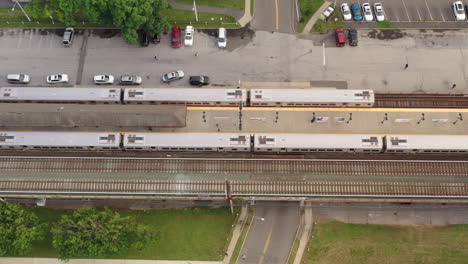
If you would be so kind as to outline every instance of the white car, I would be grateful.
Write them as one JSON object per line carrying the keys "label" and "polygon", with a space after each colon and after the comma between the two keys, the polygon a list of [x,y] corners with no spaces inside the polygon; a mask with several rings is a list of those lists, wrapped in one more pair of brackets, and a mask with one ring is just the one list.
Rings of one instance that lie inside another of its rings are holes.
{"label": "white car", "polygon": [[343,16],[343,20],[347,21],[352,20],[352,15],[349,7],[347,3],[343,3],[345,4],[342,4],[340,8],[341,8],[341,11]]}
{"label": "white car", "polygon": [[194,30],[192,26],[187,26],[185,30],[184,45],[187,46],[192,46],[193,44],[193,36]]}
{"label": "white car", "polygon": [[184,77],[184,72],[181,70],[177,70],[179,71],[176,71],[164,74],[162,77],[162,81],[165,82],[169,82],[180,79]]}
{"label": "white car", "polygon": [[364,19],[367,21],[373,21],[373,16],[371,8],[369,3],[364,3],[363,5],[362,3],[362,8],[364,16]]}
{"label": "white car", "polygon": [[382,7],[381,3],[375,3],[374,6],[374,11],[376,18],[377,21],[383,21],[385,20],[383,7]]}
{"label": "white car", "polygon": [[95,75],[94,78],[94,83],[97,84],[113,84],[114,82],[114,76],[110,75]]}
{"label": "white car", "polygon": [[324,18],[324,19],[328,19],[331,15],[333,13],[334,9],[332,6],[328,6],[330,7],[327,7],[325,11],[322,14]]}
{"label": "white car", "polygon": [[55,75],[48,75],[46,81],[51,84],[58,83],[67,83],[69,82],[69,78],[67,74],[57,74]]}
{"label": "white car", "polygon": [[463,3],[461,1],[457,1],[452,3],[452,6],[455,17],[457,21],[462,21],[466,20],[466,16]]}

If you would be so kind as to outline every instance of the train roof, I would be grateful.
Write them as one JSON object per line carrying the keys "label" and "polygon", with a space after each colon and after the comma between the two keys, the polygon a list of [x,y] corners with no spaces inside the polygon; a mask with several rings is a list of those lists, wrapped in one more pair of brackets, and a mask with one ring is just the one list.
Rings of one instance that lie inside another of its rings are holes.
{"label": "train roof", "polygon": [[156,147],[192,147],[196,148],[211,147],[229,148],[238,147],[250,147],[250,134],[234,133],[126,133],[124,137],[124,146],[137,147],[153,146]]}
{"label": "train roof", "polygon": [[87,132],[27,132],[5,131],[0,131],[0,146],[66,146],[87,146],[119,147],[120,141],[120,134],[117,132],[101,132],[97,133]]}
{"label": "train roof", "polygon": [[251,102],[292,102],[333,103],[344,103],[348,102],[357,103],[374,103],[374,94],[373,90],[359,90],[337,89],[307,89],[250,89],[250,98]]}
{"label": "train roof", "polygon": [[378,135],[365,135],[343,134],[273,134],[259,133],[255,135],[255,148],[297,148],[299,149],[304,148],[343,149],[382,149],[382,137]]}
{"label": "train roof", "polygon": [[247,97],[245,89],[238,89],[200,88],[125,88],[124,97],[124,101],[165,101],[188,102],[194,101],[207,102],[238,102],[240,101],[245,102]]}
{"label": "train roof", "polygon": [[414,149],[441,150],[468,150],[468,136],[462,135],[388,135],[385,137],[387,149],[394,150]]}
{"label": "train roof", "polygon": [[121,88],[82,88],[60,87],[0,87],[0,101],[73,101],[80,102],[78,101],[115,102],[119,102],[120,100]]}

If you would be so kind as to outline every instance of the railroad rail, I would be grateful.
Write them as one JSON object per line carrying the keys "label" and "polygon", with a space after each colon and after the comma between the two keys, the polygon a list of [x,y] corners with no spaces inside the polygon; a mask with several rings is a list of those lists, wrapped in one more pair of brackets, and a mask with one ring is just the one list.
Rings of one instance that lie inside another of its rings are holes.
{"label": "railroad rail", "polygon": [[462,94],[419,94],[397,93],[375,93],[375,102],[374,107],[377,108],[468,108],[468,95]]}
{"label": "railroad rail", "polygon": [[226,174],[275,175],[285,175],[289,176],[298,175],[368,175],[401,176],[419,176],[468,177],[468,161],[412,161],[390,160],[326,160],[304,159],[300,160],[294,159],[216,159],[179,158],[175,159],[159,158],[95,158],[73,157],[66,158],[38,157],[0,157],[0,172],[74,172],[137,173],[155,173],[178,174],[183,173]]}
{"label": "railroad rail", "polygon": [[212,197],[243,196],[318,197],[392,197],[396,198],[401,197],[456,198],[468,198],[468,183],[418,183],[396,182],[348,182],[326,181],[303,182],[299,181],[170,181],[148,180],[55,180],[51,179],[37,180],[16,180],[0,179],[0,195],[4,196],[27,195],[75,195],[83,196],[87,195],[128,196],[174,196],[178,197],[189,196],[208,196]]}

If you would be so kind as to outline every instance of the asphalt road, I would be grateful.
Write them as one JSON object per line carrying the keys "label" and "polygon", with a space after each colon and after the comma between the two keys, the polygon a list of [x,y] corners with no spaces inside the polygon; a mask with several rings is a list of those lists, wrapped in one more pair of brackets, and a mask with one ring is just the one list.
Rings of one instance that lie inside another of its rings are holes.
{"label": "asphalt road", "polygon": [[[467,78],[468,30],[411,30],[405,31],[393,30],[387,31],[359,30],[359,47],[336,48],[333,34],[317,35],[296,35],[245,29],[228,30],[228,48],[222,51],[216,47],[215,30],[195,31],[194,47],[170,48],[170,36],[164,35],[160,44],[142,48],[137,45],[127,45],[118,33],[111,31],[96,30],[86,39],[82,30],[78,31],[73,46],[65,49],[61,45],[61,35],[64,30],[8,29],[0,30],[0,57],[3,62],[0,66],[0,70],[3,74],[19,72],[30,74],[32,78],[31,86],[46,86],[45,78],[47,74],[66,73],[70,75],[71,85],[92,86],[92,77],[96,74],[112,74],[118,77],[124,74],[137,74],[143,77],[143,87],[188,87],[188,77],[167,85],[161,82],[161,75],[167,72],[181,69],[188,75],[208,75],[214,85],[229,86],[237,86],[239,82],[288,82],[292,81],[322,83],[317,81],[347,81],[347,89],[373,89],[379,92],[417,92],[468,93]],[[0,86],[9,86],[4,78],[0,78]],[[454,90],[450,89],[454,83],[458,85]],[[406,63],[410,64],[407,70],[403,69]],[[153,58],[158,55],[158,62]]]}
{"label": "asphalt road", "polygon": [[295,1],[293,0],[255,0],[255,14],[251,23],[252,29],[259,30],[274,32],[291,33],[295,33],[295,18],[296,20]]}
{"label": "asphalt road", "polygon": [[256,204],[255,211],[255,217],[251,226],[238,260],[237,264],[283,264],[287,263],[287,259],[294,239],[295,234],[299,224],[299,210],[298,203],[288,202],[281,203],[277,202],[270,203],[266,202],[262,202]]}

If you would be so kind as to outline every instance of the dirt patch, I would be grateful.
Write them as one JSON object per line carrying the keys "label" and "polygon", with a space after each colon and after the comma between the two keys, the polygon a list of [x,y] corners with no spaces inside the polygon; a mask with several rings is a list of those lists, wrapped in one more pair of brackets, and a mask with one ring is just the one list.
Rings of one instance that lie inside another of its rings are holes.
{"label": "dirt patch", "polygon": [[401,30],[373,30],[368,33],[368,37],[371,38],[382,40],[390,40],[399,39],[404,37],[408,34],[404,32],[401,32]]}
{"label": "dirt patch", "polygon": [[116,36],[120,34],[120,30],[118,29],[96,29],[92,31],[93,35],[99,36],[101,38],[111,38]]}

